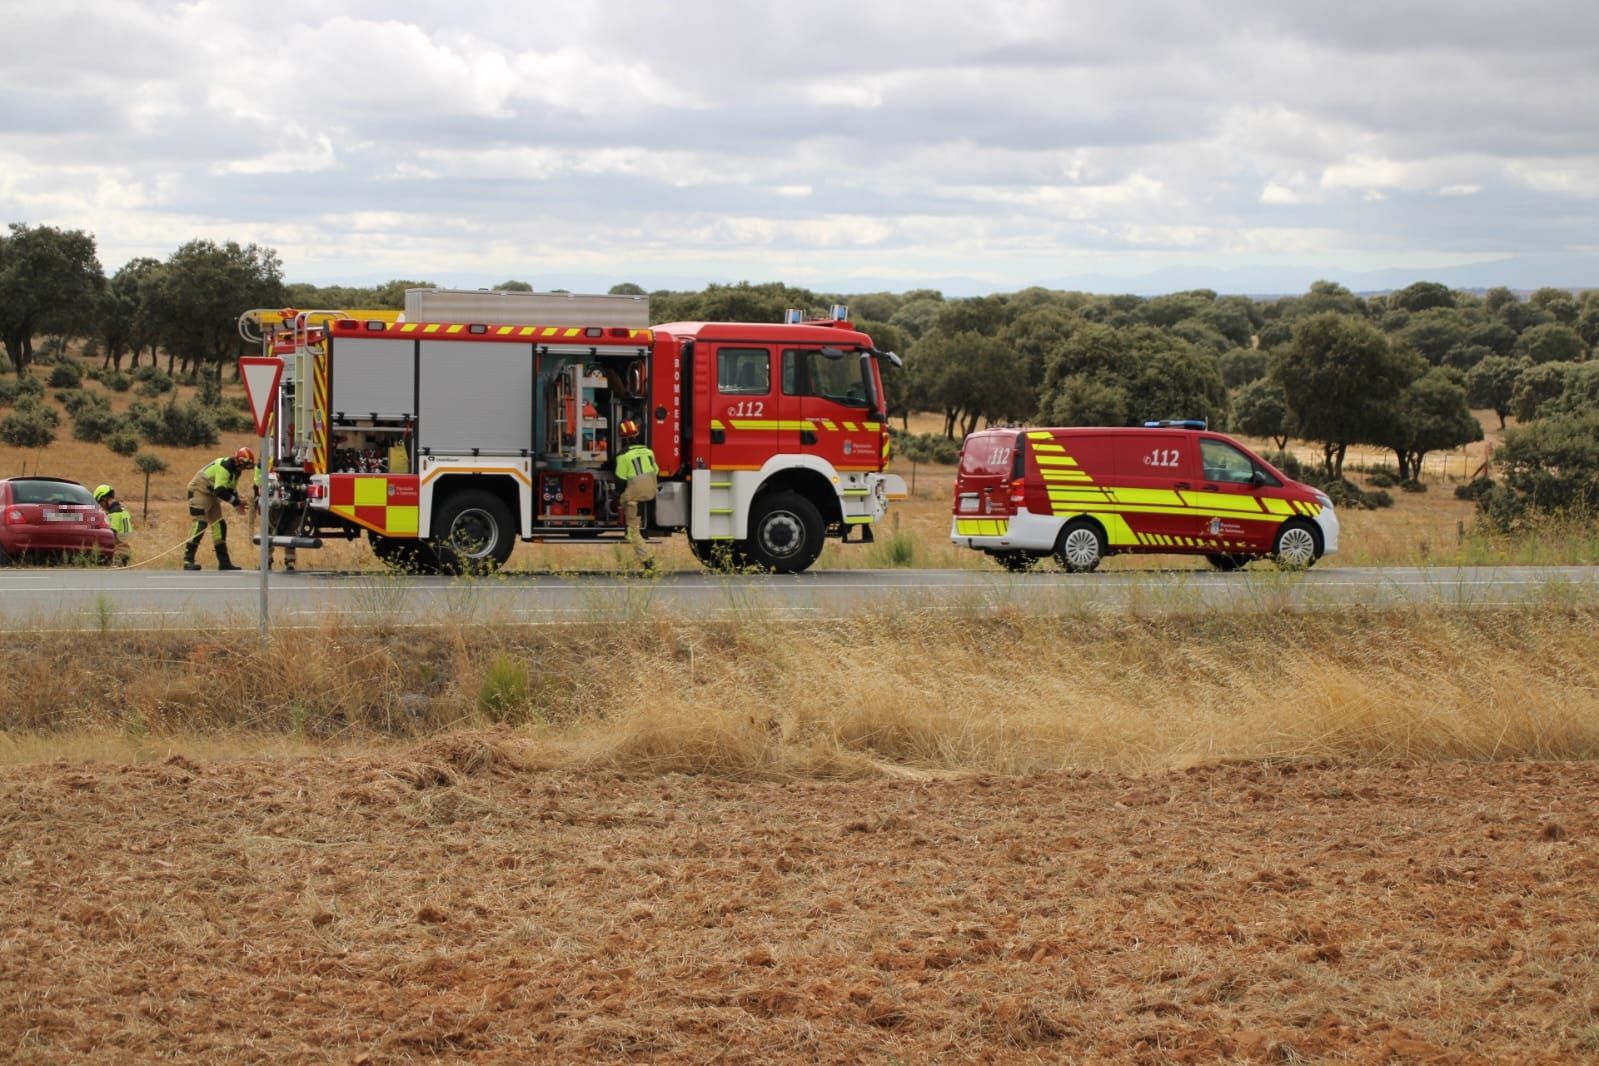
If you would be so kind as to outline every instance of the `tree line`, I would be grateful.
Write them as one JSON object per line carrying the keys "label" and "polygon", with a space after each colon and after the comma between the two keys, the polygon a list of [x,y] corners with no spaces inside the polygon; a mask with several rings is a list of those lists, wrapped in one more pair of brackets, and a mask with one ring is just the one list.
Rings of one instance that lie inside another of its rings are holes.
{"label": "tree line", "polygon": [[[1525,299],[1505,287],[1476,294],[1424,280],[1390,293],[1363,296],[1324,280],[1293,297],[1255,298],[1197,289],[1158,296],[1096,295],[1038,288],[974,298],[946,298],[934,289],[841,295],[775,283],[706,286],[703,290],[650,292],[653,321],[778,321],[788,307],[815,309],[842,301],[881,348],[899,351],[906,363],[888,387],[893,415],[935,411],[949,441],[989,424],[1126,425],[1159,418],[1203,418],[1215,427],[1275,439],[1281,449],[1291,437],[1320,445],[1323,476],[1339,480],[1351,444],[1390,449],[1401,481],[1416,477],[1426,454],[1481,439],[1471,407],[1492,409],[1501,421],[1581,420],[1599,409],[1599,290],[1538,289]],[[0,239],[0,342],[19,377],[34,363],[37,336],[87,337],[113,372],[166,354],[167,371],[216,379],[245,350],[235,328],[239,313],[249,307],[402,308],[405,290],[430,283],[397,279],[371,288],[285,283],[278,254],[270,248],[194,239],[165,259],[139,258],[105,278],[91,234],[15,223]],[[641,286],[624,282],[611,293],[645,294]],[[529,291],[529,283],[509,279],[498,289]]]}

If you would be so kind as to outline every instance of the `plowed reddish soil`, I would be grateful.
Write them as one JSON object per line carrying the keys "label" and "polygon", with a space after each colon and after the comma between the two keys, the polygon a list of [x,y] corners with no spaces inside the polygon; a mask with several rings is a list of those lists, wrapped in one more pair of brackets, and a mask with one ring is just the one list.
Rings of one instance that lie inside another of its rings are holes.
{"label": "plowed reddish soil", "polygon": [[558,774],[518,769],[502,741],[452,737],[401,756],[138,766],[55,766],[0,770],[0,1058],[21,1062],[798,1061],[1282,1062],[1559,1063],[1599,1060],[1599,769],[1591,764],[1456,765],[1375,769],[1237,766],[1134,779],[1106,776],[790,783]]}

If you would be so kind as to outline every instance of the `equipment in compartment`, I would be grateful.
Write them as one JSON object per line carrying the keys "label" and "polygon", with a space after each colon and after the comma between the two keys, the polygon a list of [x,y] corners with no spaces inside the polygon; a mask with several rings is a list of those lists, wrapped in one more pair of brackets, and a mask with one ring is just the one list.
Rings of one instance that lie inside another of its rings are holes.
{"label": "equipment in compartment", "polygon": [[606,376],[575,363],[564,367],[556,374],[550,394],[549,430],[546,453],[573,462],[603,464],[609,457],[609,383]]}
{"label": "equipment in compartment", "polygon": [[412,437],[410,423],[397,421],[387,424],[358,423],[335,424],[329,473],[409,473],[411,468],[410,451]]}
{"label": "equipment in compartment", "polygon": [[591,472],[562,471],[540,473],[539,478],[539,519],[551,523],[575,523],[592,524],[596,515],[596,477]]}

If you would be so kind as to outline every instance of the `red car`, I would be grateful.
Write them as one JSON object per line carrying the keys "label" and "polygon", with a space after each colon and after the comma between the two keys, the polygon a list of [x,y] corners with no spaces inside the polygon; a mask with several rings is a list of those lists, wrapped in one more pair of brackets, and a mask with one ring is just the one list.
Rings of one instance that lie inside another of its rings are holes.
{"label": "red car", "polygon": [[41,557],[71,558],[78,555],[102,564],[110,564],[114,554],[116,539],[102,510],[84,486],[71,480],[37,476],[0,479],[0,565]]}

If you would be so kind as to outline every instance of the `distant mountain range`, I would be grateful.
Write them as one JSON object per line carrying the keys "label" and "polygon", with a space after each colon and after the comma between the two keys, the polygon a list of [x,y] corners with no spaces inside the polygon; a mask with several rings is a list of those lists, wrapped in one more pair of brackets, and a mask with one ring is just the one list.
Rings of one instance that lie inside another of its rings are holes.
{"label": "distant mountain range", "polygon": [[[1042,278],[1027,285],[1001,285],[970,277],[852,277],[805,282],[795,278],[691,276],[687,275],[562,273],[511,274],[541,291],[560,290],[602,294],[616,284],[630,282],[652,290],[697,291],[712,283],[785,281],[822,293],[905,292],[914,289],[934,289],[949,297],[966,297],[1016,291],[1028,287],[1106,294],[1126,293],[1149,296],[1193,289],[1212,289],[1219,293],[1266,297],[1302,294],[1317,280],[1335,281],[1360,294],[1396,290],[1418,281],[1436,281],[1456,289],[1479,290],[1500,286],[1526,292],[1543,286],[1572,289],[1599,288],[1599,255],[1562,254],[1519,256],[1454,266],[1389,268],[1361,271],[1305,266],[1265,266],[1214,267],[1199,265],[1175,266],[1138,274],[1083,273]],[[458,272],[434,273],[410,271],[446,288],[487,288],[506,280],[505,272],[492,277]],[[313,283],[364,286],[382,284],[396,274],[335,277]]]}

